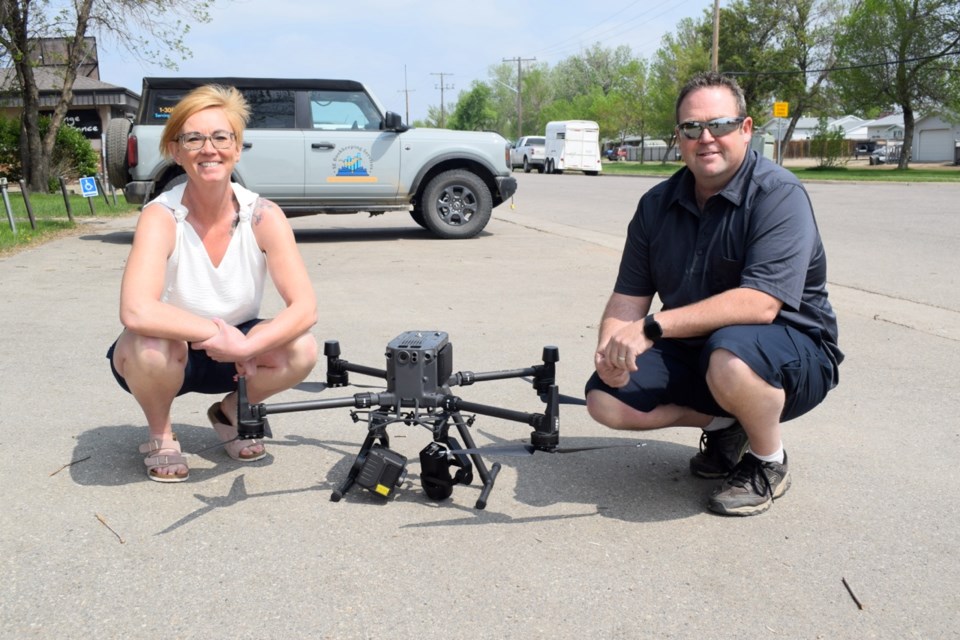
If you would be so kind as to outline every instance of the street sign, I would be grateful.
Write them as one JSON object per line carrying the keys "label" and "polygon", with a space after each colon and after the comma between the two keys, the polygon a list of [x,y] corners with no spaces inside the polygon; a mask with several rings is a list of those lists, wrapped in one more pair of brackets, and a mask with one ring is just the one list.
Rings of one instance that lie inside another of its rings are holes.
{"label": "street sign", "polygon": [[788,117],[789,111],[789,106],[787,102],[774,102],[773,113],[774,117],[780,118],[784,118]]}
{"label": "street sign", "polygon": [[79,179],[82,196],[87,198],[99,196],[95,177],[82,177]]}

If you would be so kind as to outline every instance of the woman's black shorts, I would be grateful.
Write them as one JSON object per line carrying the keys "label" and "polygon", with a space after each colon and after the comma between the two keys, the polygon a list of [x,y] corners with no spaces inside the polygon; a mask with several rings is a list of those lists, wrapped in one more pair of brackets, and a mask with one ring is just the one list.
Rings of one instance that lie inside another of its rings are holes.
{"label": "woman's black shorts", "polygon": [[[188,360],[185,368],[183,384],[177,395],[193,392],[208,394],[215,394],[228,393],[236,389],[236,382],[234,378],[237,374],[236,365],[232,363],[222,363],[212,360],[205,351],[188,348]],[[130,390],[125,380],[116,369],[113,363],[113,356],[116,344],[116,340],[109,348],[106,356],[109,360],[112,373],[121,387],[129,393]],[[240,324],[236,327],[245,335],[257,324],[263,319],[256,318]]]}

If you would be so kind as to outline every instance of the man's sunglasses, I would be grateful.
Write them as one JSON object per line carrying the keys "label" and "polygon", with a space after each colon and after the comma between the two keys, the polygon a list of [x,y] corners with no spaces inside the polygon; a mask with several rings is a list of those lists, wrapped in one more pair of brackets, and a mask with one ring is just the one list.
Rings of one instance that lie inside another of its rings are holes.
{"label": "man's sunglasses", "polygon": [[686,138],[692,140],[698,140],[705,129],[709,130],[712,137],[717,138],[727,135],[739,129],[745,118],[743,117],[726,117],[704,122],[698,121],[690,121],[681,123],[677,125],[677,130]]}

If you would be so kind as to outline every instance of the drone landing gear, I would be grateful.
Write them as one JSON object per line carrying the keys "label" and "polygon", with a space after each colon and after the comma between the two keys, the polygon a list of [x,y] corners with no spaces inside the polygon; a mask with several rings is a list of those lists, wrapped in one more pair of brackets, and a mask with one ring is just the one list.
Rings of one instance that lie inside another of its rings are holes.
{"label": "drone landing gear", "polygon": [[[450,498],[455,484],[471,485],[475,466],[482,485],[480,495],[475,504],[478,510],[483,510],[501,467],[500,463],[496,463],[488,470],[483,459],[477,454],[458,454],[462,448],[456,438],[448,436],[446,424],[437,438],[420,452],[422,488],[429,498],[440,501]],[[372,425],[346,478],[331,494],[331,501],[338,503],[355,484],[382,497],[389,497],[406,479],[407,458],[391,449],[385,426],[394,420],[390,414],[382,412],[373,412],[370,417]],[[446,420],[452,419],[469,450],[477,448],[462,417],[457,413],[449,415]]]}

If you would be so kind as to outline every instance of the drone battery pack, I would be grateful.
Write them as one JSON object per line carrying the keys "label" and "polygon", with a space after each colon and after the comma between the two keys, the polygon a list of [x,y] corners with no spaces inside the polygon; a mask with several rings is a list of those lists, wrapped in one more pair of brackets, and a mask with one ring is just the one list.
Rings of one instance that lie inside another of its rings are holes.
{"label": "drone battery pack", "polygon": [[403,406],[424,405],[427,398],[438,394],[440,388],[447,383],[452,373],[452,345],[448,342],[448,333],[437,331],[408,331],[398,336],[387,345],[386,355],[387,365],[387,389],[398,396]]}
{"label": "drone battery pack", "polygon": [[387,497],[401,484],[406,476],[406,468],[407,458],[398,453],[375,444],[369,451],[364,459],[356,479],[358,485],[374,493]]}

